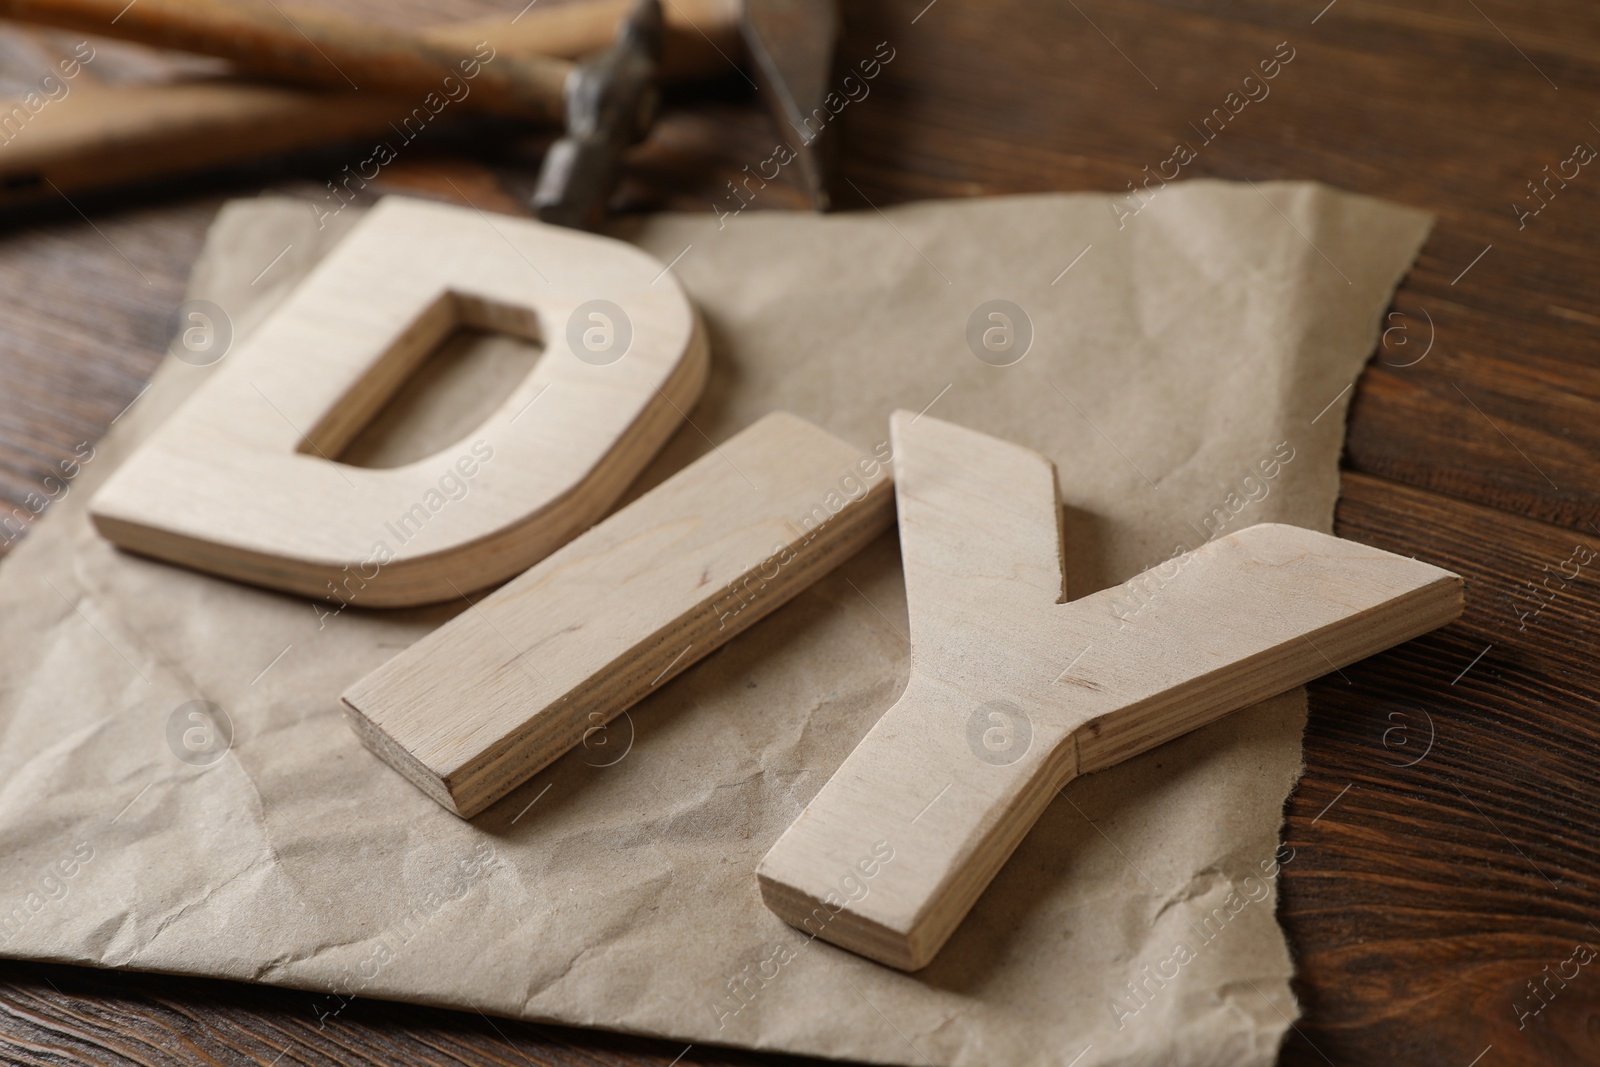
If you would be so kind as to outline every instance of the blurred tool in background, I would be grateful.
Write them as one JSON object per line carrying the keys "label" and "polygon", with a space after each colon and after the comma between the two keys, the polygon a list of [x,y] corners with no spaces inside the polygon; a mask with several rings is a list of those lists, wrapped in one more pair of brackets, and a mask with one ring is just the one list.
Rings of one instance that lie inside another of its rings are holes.
{"label": "blurred tool in background", "polygon": [[[116,88],[82,86],[36,116],[0,101],[0,133],[14,114],[26,125],[26,136],[8,137],[0,149],[0,204],[18,204],[277,156],[319,145],[408,132],[450,106],[459,115],[495,115],[526,123],[564,125],[566,133],[548,152],[532,206],[546,221],[593,227],[602,219],[625,149],[646,135],[657,111],[660,82],[703,79],[724,74],[743,50],[783,139],[796,154],[805,191],[818,211],[827,208],[832,149],[826,121],[807,126],[828,92],[839,26],[835,0],[670,0],[663,15],[657,0],[593,0],[524,9],[520,16],[451,24],[410,35],[312,11],[225,0],[0,0],[0,17],[223,58],[241,75]],[[488,124],[485,136],[507,136],[507,125]]]}

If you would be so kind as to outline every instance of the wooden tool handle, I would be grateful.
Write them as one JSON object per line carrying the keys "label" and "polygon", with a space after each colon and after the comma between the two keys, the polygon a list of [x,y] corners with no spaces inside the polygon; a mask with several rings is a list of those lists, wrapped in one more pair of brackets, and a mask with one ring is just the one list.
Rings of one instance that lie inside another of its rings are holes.
{"label": "wooden tool handle", "polygon": [[[419,100],[365,92],[332,93],[224,79],[106,88],[88,81],[89,73],[66,96],[20,127],[15,119],[17,101],[1,101],[0,136],[0,206],[23,204],[97,188],[283,154],[346,138],[391,135],[390,123],[408,116]],[[634,0],[587,0],[555,7],[534,7],[514,19],[509,15],[443,25],[423,31],[422,37],[436,47],[470,55],[478,42],[487,41],[500,52],[496,59],[543,55],[571,60],[606,46]],[[739,48],[737,0],[674,0],[665,10],[662,75],[667,81],[711,77],[729,70],[729,59]],[[453,120],[454,105],[439,118]]]}
{"label": "wooden tool handle", "polygon": [[[0,102],[0,207],[52,200],[84,190],[129,183],[287,153],[330,142],[373,136],[399,140],[390,123],[407,112],[392,96],[363,93],[332,94],[268,84],[213,80],[158,85],[105,87],[85,80],[18,129],[15,116],[27,113],[12,102]],[[351,165],[358,170],[373,150],[369,141],[351,155]]]}
{"label": "wooden tool handle", "polygon": [[[543,56],[578,59],[603,48],[613,40],[619,24],[633,8],[635,0],[580,0],[551,7],[541,3],[518,13],[446,24],[424,30],[422,36],[431,44],[468,54],[480,42],[485,40],[505,56]],[[663,81],[671,82],[731,75],[744,48],[740,34],[740,0],[673,0],[663,5],[664,34],[660,74]]]}
{"label": "wooden tool handle", "polygon": [[486,39],[482,48],[443,44],[322,14],[226,0],[145,0],[129,5],[120,0],[0,0],[0,16],[228,59],[243,71],[306,85],[416,96],[419,102],[431,93],[445,99],[471,74],[471,91],[461,98],[463,106],[546,121],[559,121],[564,112],[562,90],[570,63],[541,56],[501,56]]}

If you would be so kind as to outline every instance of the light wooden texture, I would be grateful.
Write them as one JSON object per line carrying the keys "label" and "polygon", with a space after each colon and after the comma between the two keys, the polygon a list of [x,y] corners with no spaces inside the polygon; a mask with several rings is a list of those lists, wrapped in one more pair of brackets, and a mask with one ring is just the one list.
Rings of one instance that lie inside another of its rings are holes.
{"label": "light wooden texture", "polygon": [[[43,108],[0,154],[0,205],[58,199],[57,190],[68,193],[279,155],[340,140],[373,137],[400,147],[404,139],[393,128],[421,107],[430,121],[453,122],[458,108],[450,103],[434,119],[421,92],[395,96],[375,92],[321,91],[217,78],[109,88],[85,82],[75,85],[66,97]],[[512,23],[512,15],[447,24],[423,31],[422,40],[468,57],[485,41],[499,58],[542,55],[574,60],[607,45],[633,0],[586,0],[554,7],[533,6]],[[664,7],[663,80],[711,77],[733,70],[729,57],[739,55],[738,4],[732,0],[677,0]],[[26,107],[17,99],[0,102],[0,119]],[[460,103],[469,103],[476,79],[458,79],[468,92]]]}
{"label": "light wooden texture", "polygon": [[[551,7],[541,4],[509,10],[503,15],[440,25],[426,30],[421,36],[431,44],[469,54],[479,41],[486,41],[502,54],[517,57],[538,55],[577,60],[610,44],[622,19],[635,7],[635,0],[575,0]],[[741,0],[672,0],[662,3],[663,31],[661,77],[668,81],[715,77],[734,72],[733,63],[742,56],[743,47],[740,32]]]}
{"label": "light wooden texture", "polygon": [[459,37],[442,42],[335,15],[323,9],[284,9],[275,3],[215,0],[0,0],[0,16],[226,59],[244,72],[300,84],[352,91],[385,92],[416,96],[448,92],[447,78],[458,83],[465,72],[475,72],[473,92],[462,100],[463,107],[556,122],[564,115],[563,85],[572,65],[563,60],[534,54],[504,56],[484,64],[494,53],[492,49],[475,56],[471,46],[460,47]]}
{"label": "light wooden texture", "polygon": [[[1600,823],[1593,650],[1600,637],[1600,598],[1578,583],[1525,632],[1507,606],[1544,565],[1556,566],[1599,525],[1600,325],[1577,318],[1600,288],[1600,186],[1581,178],[1523,232],[1506,199],[1575,136],[1573,115],[1600,111],[1595,5],[1575,0],[1484,8],[1494,26],[1464,4],[1421,19],[1416,5],[1340,2],[1315,24],[1303,2],[1169,4],[1144,0],[1084,9],[1161,88],[1153,92],[1070,4],[1009,0],[979,7],[938,4],[911,27],[916,43],[883,71],[867,104],[843,112],[846,173],[877,206],[943,196],[1121,189],[1133,165],[1167,158],[1172,136],[1219,104],[1223,89],[1286,38],[1300,55],[1263,106],[1252,105],[1186,171],[1217,179],[1307,178],[1435,211],[1439,221],[1396,299],[1411,340],[1392,332],[1353,391],[1338,532],[1463,573],[1473,594],[1463,620],[1359,664],[1311,684],[1305,776],[1286,808],[1285,842],[1300,851],[1281,874],[1279,915],[1294,953],[1301,1015],[1282,1052],[1282,1067],[1406,1063],[1412,1067],[1463,1067],[1494,1043],[1477,1067],[1558,1067],[1600,1061],[1600,983],[1575,982],[1522,1031],[1509,1005],[1527,1000],[1527,979],[1563,959],[1600,908],[1593,828]],[[272,1059],[338,1066],[536,1063],[543,1067],[702,1065],[754,1067],[787,1062],[765,1054],[551,1027],[359,998],[323,1028],[298,991],[219,981],[5,961],[0,1061],[48,1067],[76,1059],[112,1067],[148,1067],[188,1057]],[[155,284],[151,287],[63,203],[58,226],[10,230],[0,248],[8,315],[0,326],[0,493],[16,508],[139,392],[158,355],[145,337],[177,299],[216,202],[201,192],[92,217]],[[726,193],[725,176],[773,147],[761,101],[698,98],[668,112],[618,201],[634,209],[700,210]],[[887,28],[910,25],[927,0],[850,5],[842,57],[869,55]],[[1427,739],[1418,703],[1435,715],[1440,740],[1421,764],[1398,771],[1393,725],[1409,723],[1407,752]],[[789,166],[761,192],[775,207],[808,208]],[[426,0],[430,12],[479,12],[485,0]],[[369,0],[328,0],[378,19],[397,9]],[[1562,87],[1551,90],[1497,26]],[[1441,339],[1418,365],[1427,335],[1426,309]],[[1006,55],[1006,78],[971,56]],[[1530,161],[1523,175],[1484,162]],[[1098,245],[1059,285],[1106,249]],[[1451,285],[1491,240],[1495,247]]]}
{"label": "light wooden texture", "polygon": [[[56,199],[65,194],[283,154],[317,145],[368,136],[405,144],[388,124],[409,114],[410,104],[379,94],[340,94],[221,79],[208,79],[166,84],[107,87],[87,83],[76,86],[66,98],[45,108],[0,155],[0,203],[11,205]],[[20,100],[0,102],[0,119],[24,107]],[[372,150],[368,145],[354,160],[364,160]]]}
{"label": "light wooden texture", "polygon": [[866,454],[795,416],[775,412],[735,436],[378,669],[342,695],[362,741],[450,811],[469,818],[517,786],[620,713],[759,620],[888,528],[894,515],[886,453]]}
{"label": "light wooden texture", "polygon": [[[452,598],[514,576],[599,519],[681,422],[703,389],[709,356],[699,318],[670,271],[641,251],[613,239],[430,202],[388,197],[377,205],[264,324],[209,372],[211,376],[102,487],[90,506],[98,530],[121,547],[247,582],[362,607],[410,605]],[[370,470],[333,461],[437,343],[460,324],[541,340],[546,348],[529,375],[480,426],[456,445],[402,467]],[[595,298],[611,301],[631,320],[631,346],[605,366],[583,361],[569,345],[569,319]]]}
{"label": "light wooden texture", "polygon": [[906,690],[768,853],[757,871],[764,902],[778,915],[809,933],[894,967],[911,971],[930,962],[1057,791],[1075,776],[1114,764],[1237,710],[1451,621],[1463,608],[1461,578],[1434,566],[1297,527],[1262,523],[1213,542],[1141,576],[1142,598],[1132,610],[1121,586],[1064,604],[1061,513],[1054,466],[1035,452],[937,420],[897,412],[892,420],[899,520],[911,628],[912,664]]}

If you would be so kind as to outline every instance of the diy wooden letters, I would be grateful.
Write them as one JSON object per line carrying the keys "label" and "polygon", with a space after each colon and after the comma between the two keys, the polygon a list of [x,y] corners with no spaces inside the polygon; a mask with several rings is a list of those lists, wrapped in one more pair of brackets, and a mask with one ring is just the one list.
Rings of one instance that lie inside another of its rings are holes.
{"label": "diy wooden letters", "polygon": [[[1053,464],[1032,451],[928,417],[896,412],[892,421],[898,515],[911,629],[911,669],[907,688],[762,860],[757,877],[767,907],[802,930],[899,969],[919,969],[932,959],[1058,790],[1074,777],[1121,761],[1234,711],[1449,622],[1462,610],[1462,580],[1437,567],[1307,530],[1269,523],[1250,527],[1196,549],[1135,620],[1118,619],[1113,589],[1064,603],[1061,513]],[[859,884],[871,863],[870,893],[851,898],[838,887]]]}
{"label": "diy wooden letters", "polygon": [[[1116,589],[1064,603],[1061,511],[1053,466],[1038,453],[934,419],[895,412],[888,446],[867,455],[793,415],[771,414],[593,527],[699,398],[706,377],[707,347],[697,314],[669,271],[631,245],[530,222],[395,198],[383,201],[289,298],[106,483],[90,505],[95,525],[120,547],[272,588],[379,608],[452,598],[525,572],[344,692],[350,722],[364,743],[452,813],[475,815],[645,696],[765,616],[889,527],[897,505],[912,635],[907,688],[758,865],[764,902],[788,923],[895,968],[918,969],[934,957],[1057,791],[1075,776],[1109,766],[1251,704],[1451,621],[1463,607],[1460,577],[1423,563],[1296,527],[1258,524],[1188,553],[1135,614],[1118,611]],[[535,370],[476,431],[440,454],[379,471],[337,463],[338,454],[438,341],[462,323],[544,342]]]}
{"label": "diy wooden letters", "polygon": [[772,413],[590,530],[351,687],[343,696],[352,725],[365,744],[449,810],[468,818],[517,786],[618,714],[762,618],[888,528],[894,517],[886,445],[869,456],[793,415]]}
{"label": "diy wooden letters", "polygon": [[[359,606],[389,607],[453,598],[516,575],[601,517],[681,422],[704,388],[708,350],[697,315],[673,276],[658,261],[624,242],[522,220],[399,197],[379,203],[253,335],[111,477],[90,504],[96,528],[120,547],[254,584]],[[394,469],[370,469],[335,462],[346,445],[444,336],[462,324],[542,341],[545,350],[529,376],[479,428],[451,449]]]}

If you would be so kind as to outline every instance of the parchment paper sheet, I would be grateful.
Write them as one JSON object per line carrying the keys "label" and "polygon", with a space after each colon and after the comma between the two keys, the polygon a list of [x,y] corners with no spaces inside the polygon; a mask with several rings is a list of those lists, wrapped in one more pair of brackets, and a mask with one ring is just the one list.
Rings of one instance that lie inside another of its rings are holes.
{"label": "parchment paper sheet", "polygon": [[[1304,692],[1269,701],[1117,768],[1075,781],[1050,808],[932,967],[906,976],[805,938],[763,909],[752,872],[758,859],[898,693],[908,669],[903,587],[892,533],[616,722],[603,750],[573,752],[470,824],[449,815],[361,747],[339,713],[339,691],[460,609],[320,614],[307,603],[121,554],[91,533],[84,506],[94,486],[210,371],[168,360],[149,392],[116,424],[0,577],[0,952],[19,957],[260,981],[315,990],[306,1011],[331,1019],[350,995],[396,999],[676,1038],[895,1064],[1265,1064],[1297,1009],[1272,877],[1283,803],[1300,770]],[[674,265],[711,327],[714,369],[707,395],[631,494],[643,491],[775,407],[789,409],[866,448],[887,436],[888,412],[903,406],[1018,441],[1055,459],[1066,504],[1071,596],[1113,584],[1211,535],[1267,519],[1330,530],[1348,387],[1377,343],[1382,313],[1430,227],[1424,214],[1310,185],[1194,182],[1168,187],[1120,229],[1105,195],[1048,195],[919,205],[842,215],[665,216],[629,226],[623,234]],[[248,330],[356,217],[353,208],[320,233],[303,203],[265,200],[229,204],[217,221],[191,286]],[[223,707],[235,725],[232,752],[208,769],[178,761],[165,738],[173,709],[199,697]],[[965,341],[969,314],[993,297],[1023,307],[1036,335],[1027,357],[1007,368],[980,363]],[[255,286],[250,281],[288,243],[291,251]]]}

